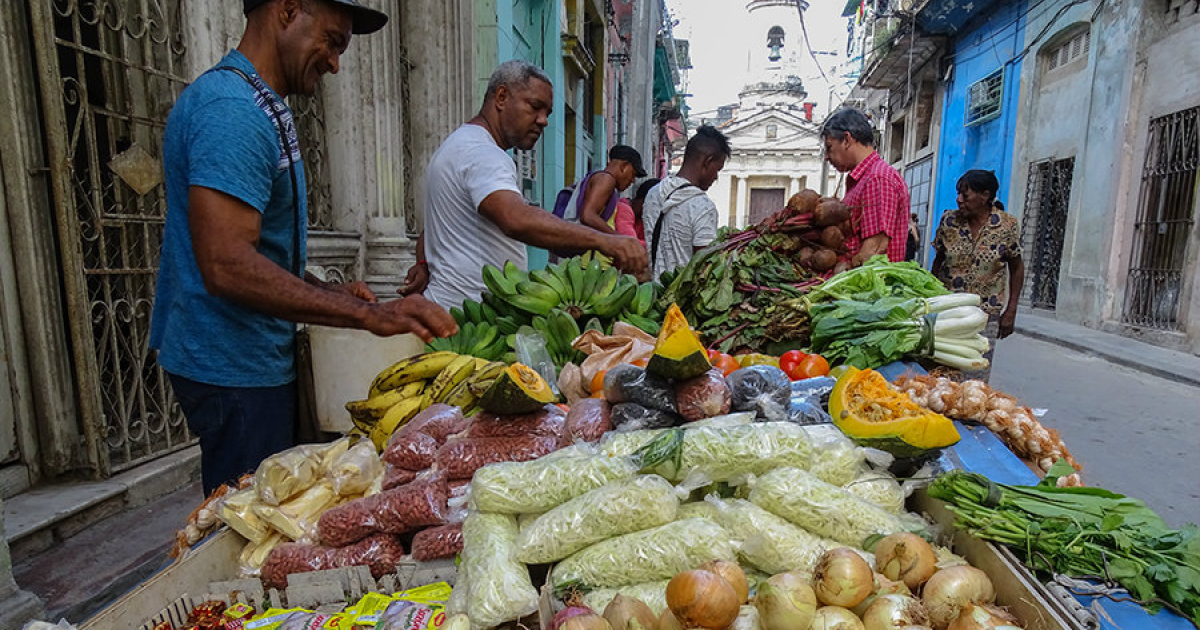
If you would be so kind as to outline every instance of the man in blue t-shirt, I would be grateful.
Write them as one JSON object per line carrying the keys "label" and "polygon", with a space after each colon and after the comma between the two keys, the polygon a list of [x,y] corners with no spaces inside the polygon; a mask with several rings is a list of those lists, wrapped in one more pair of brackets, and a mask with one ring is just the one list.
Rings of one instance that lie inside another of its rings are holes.
{"label": "man in blue t-shirt", "polygon": [[292,445],[297,396],[294,354],[295,322],[357,328],[383,336],[411,332],[427,340],[456,333],[450,314],[418,295],[381,304],[361,281],[344,285],[328,284],[304,272],[307,218],[305,176],[292,114],[283,99],[292,94],[313,95],[323,74],[337,72],[340,55],[346,50],[352,34],[372,33],[386,24],[387,16],[350,0],[243,0],[248,23],[238,47],[183,91],[168,119],[163,148],[167,203],[168,207],[150,339],[192,431],[200,437],[204,493],[255,468],[263,458]]}

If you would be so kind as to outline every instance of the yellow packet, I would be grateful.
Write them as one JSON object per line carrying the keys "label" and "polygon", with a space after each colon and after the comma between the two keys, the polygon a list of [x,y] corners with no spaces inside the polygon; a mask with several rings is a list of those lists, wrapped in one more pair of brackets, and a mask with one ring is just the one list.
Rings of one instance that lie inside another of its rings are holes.
{"label": "yellow packet", "polygon": [[245,623],[244,628],[247,630],[275,630],[281,626],[291,615],[298,613],[311,613],[313,612],[303,608],[281,609],[277,609],[271,608],[261,614],[254,617]]}
{"label": "yellow packet", "polygon": [[451,587],[448,583],[443,581],[409,589],[395,594],[393,598],[409,601],[431,603],[440,603],[444,604],[448,599],[452,591]]}
{"label": "yellow packet", "polygon": [[365,595],[353,606],[346,611],[355,614],[356,623],[373,627],[377,624],[389,606],[396,600],[392,596],[372,592]]}

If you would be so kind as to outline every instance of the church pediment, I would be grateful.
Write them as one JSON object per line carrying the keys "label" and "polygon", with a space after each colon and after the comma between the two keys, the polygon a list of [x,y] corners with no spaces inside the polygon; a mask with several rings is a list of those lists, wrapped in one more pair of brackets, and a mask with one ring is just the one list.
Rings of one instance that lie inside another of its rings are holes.
{"label": "church pediment", "polygon": [[768,109],[753,112],[744,118],[736,119],[727,124],[723,130],[735,151],[757,150],[768,151],[791,151],[820,150],[819,126],[800,116],[784,110]]}

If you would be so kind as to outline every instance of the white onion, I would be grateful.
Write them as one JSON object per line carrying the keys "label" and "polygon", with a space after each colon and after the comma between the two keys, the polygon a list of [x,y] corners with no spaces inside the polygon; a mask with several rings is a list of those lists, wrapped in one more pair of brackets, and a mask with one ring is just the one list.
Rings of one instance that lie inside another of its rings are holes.
{"label": "white onion", "polygon": [[912,597],[900,595],[883,595],[875,600],[863,615],[865,630],[896,630],[908,626],[925,624],[927,617],[924,608],[920,601]]}
{"label": "white onion", "polygon": [[967,604],[956,619],[949,624],[948,630],[1020,630],[1019,624],[1015,617],[1002,609],[984,604],[980,605]]}
{"label": "white onion", "polygon": [[823,604],[849,608],[859,604],[874,591],[874,573],[868,563],[855,551],[849,548],[843,547],[825,552],[813,572],[813,589],[819,601]]}
{"label": "white onion", "polygon": [[922,592],[922,600],[928,610],[932,627],[938,630],[944,630],[961,612],[967,604],[990,604],[994,602],[996,594],[992,582],[984,572],[974,567],[963,565],[940,570],[926,582]]}
{"label": "white onion", "polygon": [[817,607],[817,599],[811,586],[801,577],[792,573],[778,574],[759,584],[755,599],[755,606],[759,613],[759,623],[763,630],[808,630]]}
{"label": "white onion", "polygon": [[834,606],[825,606],[817,609],[809,630],[865,630],[862,621],[852,612],[845,608]]}
{"label": "white onion", "polygon": [[891,580],[903,581],[909,589],[916,589],[933,575],[937,570],[937,556],[931,545],[919,536],[911,533],[896,533],[888,536],[879,541],[874,550],[878,571]]}

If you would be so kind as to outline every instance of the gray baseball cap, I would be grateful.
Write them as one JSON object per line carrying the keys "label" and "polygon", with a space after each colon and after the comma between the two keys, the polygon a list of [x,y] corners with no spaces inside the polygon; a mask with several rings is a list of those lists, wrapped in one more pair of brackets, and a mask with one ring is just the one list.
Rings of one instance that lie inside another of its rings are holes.
{"label": "gray baseball cap", "polygon": [[[347,7],[352,16],[352,34],[369,34],[380,30],[388,21],[388,16],[381,12],[370,8],[354,0],[322,0]],[[243,0],[244,8],[244,14],[248,14],[254,9],[271,0]]]}

